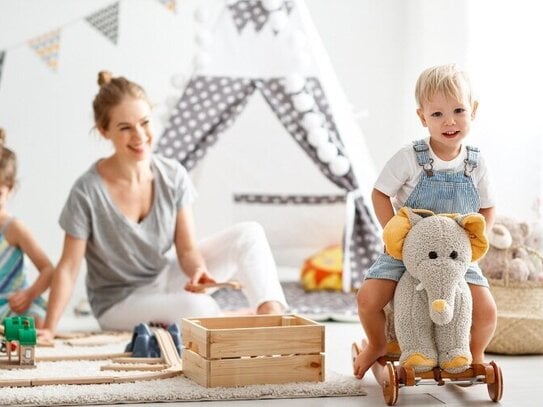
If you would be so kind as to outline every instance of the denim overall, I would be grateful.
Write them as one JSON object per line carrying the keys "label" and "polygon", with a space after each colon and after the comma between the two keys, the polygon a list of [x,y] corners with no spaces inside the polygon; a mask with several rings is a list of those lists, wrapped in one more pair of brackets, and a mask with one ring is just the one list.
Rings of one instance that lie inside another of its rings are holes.
{"label": "denim overall", "polygon": [[[424,140],[413,141],[413,147],[415,151],[418,164],[424,168],[421,177],[415,188],[408,198],[404,205],[411,208],[431,210],[435,213],[463,213],[478,212],[480,208],[480,200],[470,174],[477,166],[479,149],[466,145],[467,157],[464,161],[464,170],[459,172],[443,171],[433,171],[433,160],[429,155],[429,148]],[[403,262],[395,259],[384,252],[370,268],[366,274],[366,278],[387,279],[398,281],[405,270]],[[472,263],[467,272],[465,278],[468,283],[483,286],[488,286],[488,282],[476,263]]]}

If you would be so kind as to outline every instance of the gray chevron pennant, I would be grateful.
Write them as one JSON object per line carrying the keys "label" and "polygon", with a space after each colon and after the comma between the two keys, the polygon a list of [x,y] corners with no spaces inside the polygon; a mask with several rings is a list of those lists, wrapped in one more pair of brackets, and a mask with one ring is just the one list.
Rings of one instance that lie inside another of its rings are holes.
{"label": "gray chevron pennant", "polygon": [[86,21],[94,27],[99,31],[112,42],[117,45],[118,36],[119,18],[119,1],[90,15],[86,17]]}

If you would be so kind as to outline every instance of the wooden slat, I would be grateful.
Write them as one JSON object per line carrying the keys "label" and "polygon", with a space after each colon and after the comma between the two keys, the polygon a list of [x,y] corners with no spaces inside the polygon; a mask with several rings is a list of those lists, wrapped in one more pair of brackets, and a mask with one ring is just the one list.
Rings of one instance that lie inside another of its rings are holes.
{"label": "wooden slat", "polygon": [[100,367],[100,371],[160,371],[165,369],[170,366],[163,364],[130,364],[132,365],[126,364],[110,364],[108,365],[104,365]]}
{"label": "wooden slat", "polygon": [[207,357],[209,354],[209,343],[208,339],[209,331],[198,323],[186,319],[182,319],[182,339],[183,347],[191,350]]}
{"label": "wooden slat", "polygon": [[13,379],[9,380],[0,380],[0,387],[27,387],[31,386],[31,379]]}
{"label": "wooden slat", "polygon": [[210,362],[196,353],[188,349],[184,349],[182,353],[183,361],[183,371],[185,376],[191,379],[202,386],[209,387],[208,377],[209,377]]}
{"label": "wooden slat", "polygon": [[36,362],[49,361],[59,361],[82,360],[107,360],[116,358],[121,357],[131,356],[131,353],[127,352],[123,352],[125,353],[103,354],[79,355],[69,355],[47,356],[42,356],[36,357]]}
{"label": "wooden slat", "polygon": [[177,350],[170,333],[163,329],[159,328],[151,328],[156,338],[161,351],[161,355],[165,363],[170,367],[174,367],[181,366],[181,358]]}
{"label": "wooden slat", "polygon": [[110,376],[106,376],[102,377],[81,377],[73,378],[75,377],[53,378],[35,378],[31,379],[32,386],[52,385],[65,384],[107,384],[114,383],[114,377]]}
{"label": "wooden slat", "polygon": [[158,364],[162,363],[162,358],[154,358],[134,357],[121,357],[117,358],[111,358],[112,362],[122,364],[139,364],[143,363],[148,364],[153,364],[157,363]]}
{"label": "wooden slat", "polygon": [[283,326],[285,327],[254,328],[246,328],[231,330],[221,330],[211,331],[209,340],[210,346],[209,359],[213,359],[244,356],[275,355],[304,354],[312,354],[324,351],[324,347],[322,341],[322,333],[325,327],[317,326]]}
{"label": "wooden slat", "polygon": [[182,374],[182,370],[168,370],[170,371],[142,373],[138,375],[124,376],[114,377],[114,383],[123,383],[139,381],[154,380],[171,378]]}
{"label": "wooden slat", "polygon": [[234,359],[211,360],[210,364],[209,387],[232,386],[255,384],[275,384],[293,382],[301,382],[310,381],[315,382],[324,380],[324,355],[295,355],[291,356],[263,357]]}

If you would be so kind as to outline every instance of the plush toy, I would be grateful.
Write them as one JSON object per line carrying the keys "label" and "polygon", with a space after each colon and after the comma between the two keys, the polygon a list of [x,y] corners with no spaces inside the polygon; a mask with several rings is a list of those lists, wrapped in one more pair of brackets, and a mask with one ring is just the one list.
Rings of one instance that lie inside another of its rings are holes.
{"label": "plush toy", "polygon": [[431,211],[403,208],[385,226],[383,234],[387,252],[393,257],[403,261],[407,270],[402,276],[396,288],[394,298],[394,319],[395,331],[401,350],[400,365],[413,367],[416,372],[429,371],[438,365],[447,372],[458,373],[467,369],[472,361],[469,345],[471,323],[472,303],[470,292],[464,276],[471,262],[476,261],[485,254],[488,248],[488,242],[485,235],[485,220],[481,214],[453,215],[434,215]]}
{"label": "plush toy", "polygon": [[331,290],[340,291],[342,288],[342,276],[343,260],[342,247],[338,245],[334,245],[322,250],[308,258],[303,264],[300,277],[302,286],[308,291]]}
{"label": "plush toy", "polygon": [[532,233],[532,229],[529,223],[517,221],[511,218],[502,216],[497,218],[488,235],[490,245],[488,253],[480,262],[480,266],[486,277],[493,279],[502,279],[504,270],[508,270],[510,280],[521,281],[526,281],[537,272],[538,266],[535,258],[532,257],[527,246],[527,240]]}

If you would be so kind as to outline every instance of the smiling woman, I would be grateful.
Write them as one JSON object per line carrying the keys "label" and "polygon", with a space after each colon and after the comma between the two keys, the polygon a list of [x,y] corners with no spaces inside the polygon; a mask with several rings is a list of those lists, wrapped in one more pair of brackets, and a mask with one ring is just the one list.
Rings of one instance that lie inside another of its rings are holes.
{"label": "smiling woman", "polygon": [[250,222],[238,224],[197,244],[190,206],[196,194],[186,170],[176,161],[153,155],[151,149],[154,133],[151,123],[151,107],[144,90],[138,85],[122,77],[113,78],[109,72],[99,72],[100,89],[93,102],[96,126],[101,135],[113,144],[113,154],[98,161],[76,181],[60,216],[60,224],[66,233],[63,253],[54,275],[43,337],[50,337],[58,322],[72,291],[83,257],[87,263],[87,290],[92,311],[103,330],[130,330],[140,322],[175,323],[182,317],[216,315],[221,312],[218,305],[210,295],[198,293],[198,285],[234,278],[240,282],[251,307],[257,313],[281,313],[286,309],[286,303],[269,246],[261,226]]}

